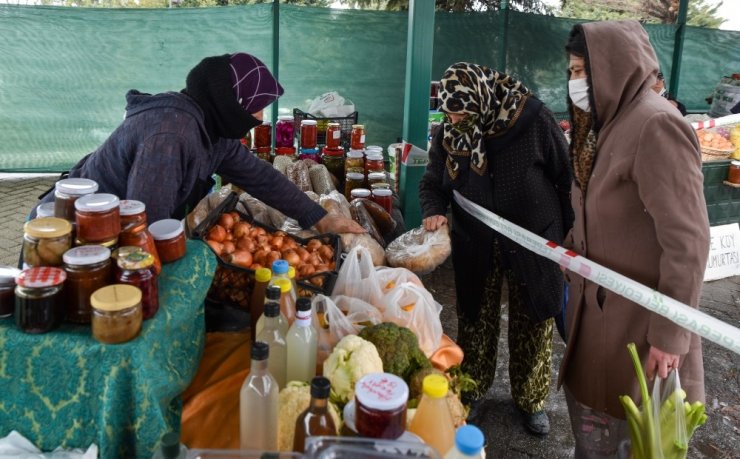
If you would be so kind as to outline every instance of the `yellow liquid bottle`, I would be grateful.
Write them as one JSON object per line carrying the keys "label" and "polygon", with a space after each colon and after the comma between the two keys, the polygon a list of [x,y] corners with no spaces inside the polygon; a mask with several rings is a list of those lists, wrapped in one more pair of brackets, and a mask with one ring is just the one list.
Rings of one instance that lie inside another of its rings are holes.
{"label": "yellow liquid bottle", "polygon": [[286,384],[286,368],[287,359],[285,335],[280,329],[279,319],[280,313],[279,304],[275,302],[269,302],[264,305],[264,327],[259,335],[257,336],[256,341],[260,341],[268,344],[269,350],[268,369],[277,382],[279,388],[284,388]]}
{"label": "yellow liquid bottle", "polygon": [[287,381],[302,381],[307,382],[311,381],[316,374],[317,347],[318,345],[318,331],[312,326],[311,300],[307,298],[298,298],[296,319],[289,331],[286,339],[287,345]]}
{"label": "yellow liquid bottle", "polygon": [[[275,285],[267,288],[264,302],[280,302],[281,294],[280,286]],[[278,320],[280,330],[283,336],[286,336],[289,328],[289,325],[286,317],[281,313]],[[263,329],[265,320],[264,318],[264,314],[261,314],[255,325],[253,336],[259,336]]]}
{"label": "yellow liquid bottle", "polygon": [[448,381],[444,376],[433,374],[425,377],[423,381],[423,395],[408,430],[421,438],[428,444],[436,449],[443,456],[455,446],[455,429],[453,420],[447,404],[446,398],[448,390]]}
{"label": "yellow liquid bottle", "polygon": [[250,372],[240,390],[240,448],[259,451],[278,451],[278,411],[279,403],[277,382],[268,370],[269,346],[257,340],[251,348],[251,365]]}

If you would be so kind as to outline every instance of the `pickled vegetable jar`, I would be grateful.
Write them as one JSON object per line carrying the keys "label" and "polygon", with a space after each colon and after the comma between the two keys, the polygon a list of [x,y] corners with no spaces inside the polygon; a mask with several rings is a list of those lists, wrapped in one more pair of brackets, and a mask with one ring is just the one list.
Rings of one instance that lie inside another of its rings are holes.
{"label": "pickled vegetable jar", "polygon": [[333,176],[340,180],[344,177],[345,173],[344,171],[345,165],[345,152],[343,148],[332,149],[325,147],[322,154],[321,161],[322,163]]}
{"label": "pickled vegetable jar", "polygon": [[372,187],[373,184],[380,183],[386,183],[387,185],[387,177],[385,172],[369,172],[367,175],[368,184]]}
{"label": "pickled vegetable jar", "polygon": [[21,271],[19,269],[7,266],[0,266],[0,318],[8,317],[13,314],[15,306],[15,295],[14,291],[16,286],[16,279],[19,275]]}
{"label": "pickled vegetable jar", "polygon": [[278,116],[278,120],[276,124],[275,135],[276,136],[275,141],[276,148],[287,147],[294,148],[295,130],[293,116],[287,115]]}
{"label": "pickled vegetable jar", "polygon": [[302,120],[300,127],[300,145],[301,149],[313,149],[317,148],[317,120]]}
{"label": "pickled vegetable jar", "polygon": [[156,249],[163,264],[173,262],[183,257],[186,251],[186,239],[183,226],[180,220],[172,219],[164,219],[153,223],[149,226],[149,230],[155,240]]}
{"label": "pickled vegetable jar", "polygon": [[69,178],[58,181],[55,186],[54,216],[65,219],[71,222],[75,222],[75,201],[79,198],[85,195],[96,193],[98,189],[98,184],[93,180],[81,178]]}
{"label": "pickled vegetable jar", "polygon": [[18,328],[25,333],[46,333],[59,327],[63,323],[65,312],[61,292],[67,275],[63,269],[52,267],[34,267],[22,271],[17,278],[17,285],[15,289],[15,321]]}
{"label": "pickled vegetable jar", "polygon": [[92,334],[98,341],[108,344],[116,344],[130,341],[139,335],[142,325],[143,316],[142,309],[142,293],[137,287],[123,284],[113,284],[97,290],[91,295],[92,313]]}
{"label": "pickled vegetable jar", "polygon": [[265,161],[270,162],[271,162],[271,148],[269,147],[260,147],[255,149],[255,155],[259,158]]}
{"label": "pickled vegetable jar", "polygon": [[365,174],[365,161],[363,152],[360,150],[350,150],[347,154],[345,161],[345,173],[349,173],[354,172]]}
{"label": "pickled vegetable jar", "polygon": [[144,320],[150,319],[155,315],[159,308],[158,295],[158,277],[154,274],[153,265],[154,261],[152,255],[140,250],[122,254],[119,250],[117,262],[118,267],[117,276],[115,280],[117,283],[133,285],[141,290],[141,304]]}
{"label": "pickled vegetable jar", "polygon": [[118,237],[121,230],[120,217],[119,198],[112,194],[104,193],[85,195],[75,202],[76,214],[76,224],[77,236],[80,240],[88,243],[93,242],[98,242],[109,241]]}
{"label": "pickled vegetable jar", "polygon": [[384,172],[384,163],[382,154],[371,154],[366,156],[365,163],[365,170],[366,174],[374,172]]}
{"label": "pickled vegetable jar", "polygon": [[64,254],[64,268],[67,274],[67,278],[63,296],[66,304],[66,321],[78,323],[89,323],[91,311],[90,297],[96,290],[110,284],[112,280],[110,250],[100,245],[88,245],[72,248]]}
{"label": "pickled vegetable jar", "polygon": [[254,127],[254,149],[265,148],[272,148],[272,144],[271,133],[272,129],[271,122],[267,121],[263,121],[261,125]]}
{"label": "pickled vegetable jar", "polygon": [[72,224],[64,219],[53,217],[44,217],[28,221],[24,226],[24,235],[22,252],[24,267],[51,266],[61,266],[63,262],[63,254],[72,247]]}
{"label": "pickled vegetable jar", "polygon": [[406,429],[406,411],[409,392],[408,387],[404,381],[397,376],[387,373],[372,373],[363,377],[356,383],[355,392],[355,426],[358,433],[362,436],[373,438],[392,439],[398,438]]}
{"label": "pickled vegetable jar", "polygon": [[365,126],[360,124],[356,124],[352,125],[350,145],[351,149],[363,150],[365,147]]}
{"label": "pickled vegetable jar", "polygon": [[364,184],[364,175],[361,173],[351,172],[346,175],[345,180],[345,197],[349,200],[353,199],[351,195],[353,189],[362,188]]}
{"label": "pickled vegetable jar", "polygon": [[356,188],[351,191],[351,199],[353,200],[359,198],[370,198],[371,194],[371,190],[364,188]]}
{"label": "pickled vegetable jar", "polygon": [[333,149],[339,148],[341,145],[341,127],[340,123],[332,122],[328,122],[326,130],[326,147]]}
{"label": "pickled vegetable jar", "polygon": [[146,206],[143,202],[136,200],[122,200],[120,203],[121,225],[121,231],[118,242],[120,246],[136,246],[151,254],[154,258],[154,268],[157,275],[161,272],[161,263],[155,243],[155,241],[147,226]]}

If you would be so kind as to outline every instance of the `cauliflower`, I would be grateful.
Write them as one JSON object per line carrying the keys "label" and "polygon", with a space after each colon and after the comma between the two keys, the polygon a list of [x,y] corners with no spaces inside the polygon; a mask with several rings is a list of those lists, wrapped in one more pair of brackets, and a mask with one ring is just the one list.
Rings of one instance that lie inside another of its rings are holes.
{"label": "cauliflower", "polygon": [[[279,396],[278,429],[278,445],[279,451],[293,451],[293,445],[296,422],[298,418],[309,406],[311,398],[310,393],[310,386],[307,382],[292,381],[287,383],[286,387],[280,391]],[[336,428],[339,429],[341,425],[341,420],[338,409],[333,403],[329,402],[329,410]]]}
{"label": "cauliflower", "polygon": [[341,405],[346,404],[354,395],[354,389],[356,382],[366,374],[383,372],[383,363],[375,346],[370,342],[355,335],[347,335],[340,340],[324,363],[323,368],[324,375],[331,381],[331,399]]}

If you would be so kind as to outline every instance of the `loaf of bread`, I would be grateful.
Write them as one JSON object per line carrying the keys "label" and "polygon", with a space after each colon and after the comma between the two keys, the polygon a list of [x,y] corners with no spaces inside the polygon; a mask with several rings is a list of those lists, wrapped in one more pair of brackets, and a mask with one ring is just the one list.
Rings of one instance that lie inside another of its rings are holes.
{"label": "loaf of bread", "polygon": [[451,245],[447,226],[443,226],[437,230],[430,232],[421,227],[416,228],[403,234],[388,245],[385,254],[389,266],[405,268],[417,274],[427,274],[443,263],[451,253]]}

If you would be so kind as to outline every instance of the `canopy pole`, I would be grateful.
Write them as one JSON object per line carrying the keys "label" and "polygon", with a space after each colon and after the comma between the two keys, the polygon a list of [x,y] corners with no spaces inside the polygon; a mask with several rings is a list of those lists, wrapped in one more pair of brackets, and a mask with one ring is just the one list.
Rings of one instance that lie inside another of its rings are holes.
{"label": "canopy pole", "polygon": [[502,20],[502,38],[500,50],[500,63],[497,67],[497,70],[508,74],[507,69],[507,59],[508,37],[509,13],[508,0],[502,0],[500,6]]}
{"label": "canopy pole", "polygon": [[[278,82],[280,81],[279,76],[280,60],[279,56],[280,34],[280,0],[273,0],[273,12],[272,16],[273,20],[272,27],[272,74]],[[275,129],[277,122],[279,103],[277,99],[272,103],[271,117],[272,125],[271,146],[274,152],[275,146]]]}
{"label": "canopy pole", "polygon": [[676,30],[671,71],[669,88],[668,90],[674,97],[678,97],[678,91],[681,68],[681,64],[686,27],[688,4],[688,0],[680,0],[678,16],[676,26]]}

